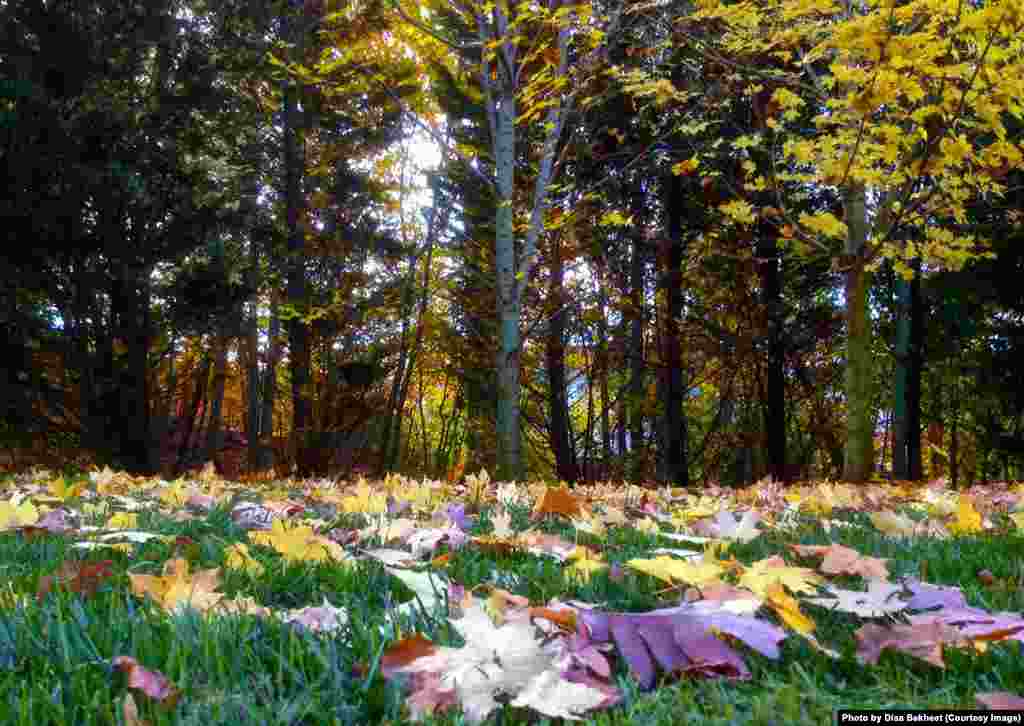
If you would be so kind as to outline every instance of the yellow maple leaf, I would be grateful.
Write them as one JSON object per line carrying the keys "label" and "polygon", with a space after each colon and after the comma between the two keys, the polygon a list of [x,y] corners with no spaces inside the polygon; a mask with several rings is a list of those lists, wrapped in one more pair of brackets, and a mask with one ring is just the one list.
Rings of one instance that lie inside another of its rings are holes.
{"label": "yellow maple leaf", "polygon": [[315,533],[312,527],[304,525],[287,526],[283,520],[276,519],[269,532],[253,532],[249,534],[253,543],[271,547],[290,561],[306,561],[323,562],[332,558],[341,561],[348,559],[344,549],[337,543]]}
{"label": "yellow maple leaf", "polygon": [[766,589],[766,604],[782,619],[785,624],[797,632],[805,635],[813,632],[816,626],[814,621],[801,612],[797,600],[787,593],[782,585],[776,582],[769,585]]}
{"label": "yellow maple leaf", "polygon": [[754,563],[741,576],[738,583],[741,587],[745,587],[763,598],[767,597],[767,590],[773,584],[780,584],[784,585],[794,592],[805,592],[812,593],[816,591],[815,585],[822,583],[824,579],[808,568],[788,566],[781,558],[774,556]]}
{"label": "yellow maple leaf", "polygon": [[107,529],[138,529],[138,514],[130,512],[115,512],[109,519],[105,525]]}
{"label": "yellow maple leaf", "polygon": [[132,590],[136,595],[149,597],[166,610],[173,611],[181,607],[189,606],[197,610],[204,612],[219,604],[224,595],[215,591],[220,585],[219,568],[201,570],[190,577],[188,561],[182,558],[177,558],[165,562],[162,576],[135,574],[129,573]]}
{"label": "yellow maple leaf", "polygon": [[897,537],[902,537],[911,536],[915,531],[916,523],[910,518],[905,515],[890,511],[882,511],[878,512],[872,512],[868,515],[872,523],[878,530],[887,535]]}
{"label": "yellow maple leaf", "polygon": [[954,520],[948,524],[949,529],[953,534],[960,535],[964,535],[973,534],[982,531],[982,515],[975,509],[971,497],[962,493],[959,497]]}
{"label": "yellow maple leaf", "polygon": [[189,494],[185,489],[181,481],[175,481],[159,491],[159,499],[170,506],[183,506],[188,498]]}
{"label": "yellow maple leaf", "polygon": [[24,500],[16,494],[10,500],[0,501],[0,530],[11,529],[34,524],[38,521],[40,514],[35,505],[30,500]]}
{"label": "yellow maple leaf", "polygon": [[245,543],[236,543],[225,549],[225,565],[230,568],[244,571],[252,575],[257,577],[263,574],[265,569],[262,563],[252,557]]}
{"label": "yellow maple leaf", "polygon": [[579,545],[565,557],[567,561],[574,563],[567,568],[568,572],[578,577],[584,582],[588,582],[590,578],[594,573],[607,569],[608,565],[604,562],[601,554],[585,546]]}
{"label": "yellow maple leaf", "polygon": [[667,555],[662,555],[651,559],[635,559],[625,562],[626,566],[643,573],[653,576],[670,584],[683,583],[699,586],[713,583],[719,580],[725,569],[718,562],[704,560],[698,561],[683,561]]}
{"label": "yellow maple leaf", "polygon": [[387,498],[384,493],[376,492],[365,483],[357,487],[353,495],[344,498],[341,503],[342,510],[347,513],[381,514],[387,511]]}
{"label": "yellow maple leaf", "polygon": [[85,488],[86,482],[82,481],[73,484],[69,483],[65,477],[61,476],[51,482],[47,489],[49,494],[53,497],[62,501],[79,496]]}

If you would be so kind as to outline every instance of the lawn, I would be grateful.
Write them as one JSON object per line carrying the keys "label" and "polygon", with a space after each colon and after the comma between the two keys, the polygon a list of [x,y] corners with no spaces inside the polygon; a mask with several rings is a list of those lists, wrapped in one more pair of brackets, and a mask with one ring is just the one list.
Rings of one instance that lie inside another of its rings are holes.
{"label": "lawn", "polygon": [[768,481],[743,490],[659,490],[613,485],[565,490],[540,484],[499,485],[476,475],[460,486],[395,478],[370,482],[222,481],[210,470],[176,481],[146,480],[106,471],[63,476],[36,469],[0,481],[0,724],[310,724],[487,723],[505,726],[564,722],[558,714],[578,714],[587,724],[835,724],[837,709],[976,709],[1019,706],[1011,697],[1024,695],[1024,532],[1024,486],[996,485],[952,492],[936,481],[926,486],[809,484],[784,490]]}

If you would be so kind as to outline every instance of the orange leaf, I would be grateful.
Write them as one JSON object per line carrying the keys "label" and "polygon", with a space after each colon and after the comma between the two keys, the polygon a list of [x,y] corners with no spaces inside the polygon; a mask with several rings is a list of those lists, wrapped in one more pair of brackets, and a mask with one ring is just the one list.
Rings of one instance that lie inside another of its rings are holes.
{"label": "orange leaf", "polygon": [[555,610],[545,607],[531,607],[528,612],[531,618],[543,618],[568,631],[576,631],[576,613],[573,609]]}
{"label": "orange leaf", "polygon": [[397,670],[407,665],[420,657],[432,655],[435,651],[437,646],[418,632],[392,644],[382,656],[380,660],[380,671],[383,676],[390,677]]}
{"label": "orange leaf", "polygon": [[581,505],[579,500],[571,493],[567,487],[548,487],[543,496],[534,509],[534,516],[538,517],[550,514],[558,514],[568,518],[580,516],[581,511]]}

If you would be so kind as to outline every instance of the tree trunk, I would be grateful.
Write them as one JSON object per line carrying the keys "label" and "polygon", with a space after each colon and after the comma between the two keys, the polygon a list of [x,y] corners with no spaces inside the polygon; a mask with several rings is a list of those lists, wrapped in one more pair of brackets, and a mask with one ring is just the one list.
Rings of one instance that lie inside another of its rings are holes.
{"label": "tree trunk", "polygon": [[923,479],[923,466],[921,440],[921,401],[923,368],[924,340],[923,303],[921,296],[920,277],[920,259],[915,259],[913,267],[915,275],[910,285],[910,327],[909,356],[907,388],[907,428],[906,439],[908,480],[917,481]]}
{"label": "tree trunk", "polygon": [[521,458],[519,354],[520,350],[520,298],[518,294],[515,241],[513,222],[514,169],[516,158],[515,95],[511,90],[503,89],[495,109],[496,126],[494,144],[497,185],[496,236],[497,300],[499,327],[499,348],[496,362],[497,380],[497,426],[498,480],[511,481],[522,479]]}
{"label": "tree trunk", "polygon": [[308,324],[300,316],[307,303],[303,216],[302,182],[304,173],[303,140],[300,131],[300,118],[298,106],[299,87],[288,81],[283,93],[284,157],[286,220],[288,239],[287,300],[292,312],[287,321],[289,344],[289,368],[291,376],[293,410],[291,447],[297,466],[296,477],[305,478],[311,475],[308,448],[312,422],[312,407],[310,377],[311,355]]}
{"label": "tree trunk", "polygon": [[126,352],[120,370],[118,391],[119,407],[117,422],[120,446],[116,456],[120,467],[133,474],[150,475],[156,471],[152,457],[150,428],[149,385],[149,346],[151,335],[148,268],[138,264],[124,264],[119,281],[115,282],[116,290],[112,303],[116,311],[117,333]]}
{"label": "tree trunk", "polygon": [[686,245],[682,227],[685,199],[682,177],[671,173],[667,178],[666,208],[667,216],[665,267],[663,278],[665,282],[666,313],[663,323],[665,354],[662,365],[667,367],[665,380],[667,384],[664,425],[665,429],[665,475],[668,482],[681,487],[689,487],[687,459],[687,424],[684,407],[687,386],[682,355],[680,322],[683,312],[682,266]]}
{"label": "tree trunk", "polygon": [[894,309],[894,315],[896,323],[895,346],[895,370],[893,412],[893,479],[907,480],[911,479],[908,453],[909,452],[910,420],[908,414],[908,399],[911,362],[910,356],[911,310],[911,283],[905,280],[901,275],[897,275],[895,280],[896,298]]}
{"label": "tree trunk", "polygon": [[182,474],[188,463],[187,459],[196,421],[207,385],[212,360],[209,355],[204,354],[203,358],[196,371],[195,386],[194,391],[187,414],[184,421],[179,423],[179,428],[184,424],[183,433],[176,456],[172,475],[176,478]]}
{"label": "tree trunk", "polygon": [[866,197],[863,185],[850,183],[843,193],[848,231],[846,253],[849,268],[846,273],[845,293],[846,297],[847,345],[845,384],[847,420],[843,478],[851,482],[865,482],[870,478],[873,467],[873,438],[874,420],[872,408],[873,364],[871,349],[871,327],[868,312],[868,293],[870,285],[870,274],[866,268],[865,255],[868,232]]}
{"label": "tree trunk", "polygon": [[277,374],[283,346],[281,331],[281,321],[278,312],[277,294],[272,291],[268,337],[269,350],[263,377],[261,398],[262,410],[259,417],[260,425],[259,433],[260,437],[258,451],[257,471],[267,470],[273,467],[275,454],[273,449],[274,423],[274,413],[277,390]]}
{"label": "tree trunk", "polygon": [[790,472],[786,464],[786,408],[784,368],[785,360],[785,344],[783,334],[783,307],[781,293],[782,285],[779,253],[774,229],[762,229],[758,242],[758,251],[762,301],[767,321],[767,369],[765,418],[764,423],[767,436],[767,459],[768,471],[775,481],[788,481]]}
{"label": "tree trunk", "polygon": [[959,390],[959,382],[955,377],[952,384],[953,390],[953,403],[950,413],[951,421],[949,458],[950,476],[950,483],[953,488],[958,487],[959,475],[959,427],[958,429],[960,401]]}
{"label": "tree trunk", "polygon": [[[210,412],[203,455],[204,462],[214,460],[215,454],[220,450],[223,438],[221,433],[223,404],[227,377],[227,364],[228,342],[225,320],[220,320],[217,325],[216,336],[214,343],[214,367]],[[214,245],[214,266],[218,271],[220,280],[227,282],[226,263],[224,257],[225,253],[223,241],[219,240]],[[227,315],[227,310],[221,313]]]}
{"label": "tree trunk", "polygon": [[551,235],[549,292],[548,300],[556,312],[550,317],[550,326],[546,342],[546,358],[549,389],[550,445],[555,457],[555,472],[558,479],[568,483],[576,481],[575,460],[569,425],[564,342],[566,330],[566,317],[564,291],[564,270],[559,233]]}
{"label": "tree trunk", "polygon": [[630,322],[630,343],[628,351],[630,376],[628,403],[630,431],[630,457],[632,465],[631,477],[636,484],[643,478],[644,464],[644,420],[643,407],[645,396],[645,370],[643,329],[644,323],[644,260],[643,241],[638,230],[634,235],[630,273],[630,304],[628,315]]}

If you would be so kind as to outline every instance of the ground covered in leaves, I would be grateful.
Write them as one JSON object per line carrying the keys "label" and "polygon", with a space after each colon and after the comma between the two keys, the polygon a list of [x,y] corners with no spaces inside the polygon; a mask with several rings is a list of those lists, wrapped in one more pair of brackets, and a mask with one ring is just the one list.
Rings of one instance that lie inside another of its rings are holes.
{"label": "ground covered in leaves", "polygon": [[483,472],[456,486],[426,480],[226,482],[210,469],[182,480],[139,479],[107,470],[68,477],[36,469],[0,480],[0,699],[11,724],[241,724],[554,723],[573,718],[596,724],[819,724],[833,722],[836,708],[1024,709],[1024,485],[997,484],[956,493],[943,484],[850,486],[821,482],[785,489],[768,480],[743,490],[648,490],[613,484],[574,490],[538,484],[493,483]]}

